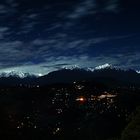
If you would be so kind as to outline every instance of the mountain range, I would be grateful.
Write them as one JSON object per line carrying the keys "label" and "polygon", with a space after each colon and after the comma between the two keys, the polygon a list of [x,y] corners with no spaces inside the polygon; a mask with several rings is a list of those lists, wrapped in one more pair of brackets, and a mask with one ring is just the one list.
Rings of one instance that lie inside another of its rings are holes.
{"label": "mountain range", "polygon": [[100,83],[102,83],[110,85],[131,85],[140,86],[140,74],[133,70],[124,70],[118,69],[108,66],[100,69],[89,70],[91,69],[82,69],[78,68],[68,69],[64,68],[56,71],[50,72],[49,74],[42,76],[39,77],[34,75],[31,75],[27,73],[20,73],[20,76],[14,72],[9,74],[10,75],[5,74],[1,74],[0,79],[0,86],[10,86],[29,85],[37,85],[44,86],[49,84],[64,83],[71,83],[75,81],[92,81]]}

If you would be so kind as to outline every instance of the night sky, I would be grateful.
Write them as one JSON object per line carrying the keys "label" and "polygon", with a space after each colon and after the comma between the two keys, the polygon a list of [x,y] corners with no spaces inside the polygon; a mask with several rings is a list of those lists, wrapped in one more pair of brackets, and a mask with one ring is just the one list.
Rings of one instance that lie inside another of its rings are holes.
{"label": "night sky", "polygon": [[1,0],[0,3],[0,72],[11,71],[17,71],[46,74],[51,71],[66,67],[78,66],[82,68],[89,67],[95,68],[94,67],[106,64],[125,69],[131,69],[140,70],[140,4],[139,0]]}

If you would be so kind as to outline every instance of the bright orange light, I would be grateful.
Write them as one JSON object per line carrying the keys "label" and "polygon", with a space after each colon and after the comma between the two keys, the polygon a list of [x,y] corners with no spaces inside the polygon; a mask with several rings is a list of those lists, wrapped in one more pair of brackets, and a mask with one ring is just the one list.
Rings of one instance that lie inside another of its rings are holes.
{"label": "bright orange light", "polygon": [[79,97],[75,100],[81,102],[85,102],[86,101],[85,97]]}
{"label": "bright orange light", "polygon": [[82,98],[79,98],[79,101],[84,101],[84,98],[80,97]]}

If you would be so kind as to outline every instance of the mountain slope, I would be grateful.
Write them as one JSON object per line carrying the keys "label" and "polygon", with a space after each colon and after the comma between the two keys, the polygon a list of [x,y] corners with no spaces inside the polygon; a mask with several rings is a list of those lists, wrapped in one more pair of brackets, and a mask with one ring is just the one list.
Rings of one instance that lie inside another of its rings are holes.
{"label": "mountain slope", "polygon": [[39,78],[40,83],[44,84],[47,83],[64,83],[78,81],[85,80],[92,81],[90,80],[106,82],[107,81],[111,83],[113,81],[115,81],[119,83],[126,84],[126,83],[134,85],[139,85],[140,78],[140,74],[132,70],[125,71],[123,70],[112,68],[108,67],[110,68],[100,69],[101,70],[88,71],[81,69],[75,69],[71,70],[67,69],[64,69],[57,71],[52,72],[47,75],[44,76]]}

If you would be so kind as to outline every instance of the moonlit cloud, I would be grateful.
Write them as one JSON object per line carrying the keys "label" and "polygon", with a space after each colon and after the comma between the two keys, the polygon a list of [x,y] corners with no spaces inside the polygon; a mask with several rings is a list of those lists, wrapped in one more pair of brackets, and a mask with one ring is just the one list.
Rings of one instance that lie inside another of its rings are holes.
{"label": "moonlit cloud", "polygon": [[4,37],[8,31],[10,29],[7,27],[0,27],[0,39],[4,39]]}
{"label": "moonlit cloud", "polygon": [[117,13],[115,12],[119,12],[119,1],[117,0],[108,0],[106,5],[104,9],[106,11],[113,12]]}
{"label": "moonlit cloud", "polygon": [[119,4],[118,0],[107,0],[103,3],[104,7],[103,5],[101,9],[98,8],[98,5],[101,5],[101,2],[97,3],[99,2],[95,0],[83,0],[78,4],[76,5],[73,11],[74,12],[70,12],[72,13],[67,16],[67,17],[71,19],[76,19],[77,21],[77,19],[85,16],[88,15],[92,14],[92,15],[102,11],[107,12],[117,12],[119,9],[118,3]]}
{"label": "moonlit cloud", "polygon": [[138,18],[135,18],[136,14],[131,11],[132,17],[125,14],[125,7],[117,0],[96,1],[96,0],[63,1],[63,0],[51,2],[42,0],[38,1],[27,1],[7,0],[4,2],[0,2],[0,17],[1,21],[0,30],[0,71],[11,70],[16,70],[34,73],[45,73],[65,67],[71,67],[75,65],[83,68],[88,67],[95,67],[100,65],[109,64],[123,68],[133,68],[139,70],[140,61],[139,34],[139,23]]}
{"label": "moonlit cloud", "polygon": [[74,11],[66,17],[69,17],[67,18],[73,19],[77,19],[87,15],[94,11],[95,7],[96,9],[95,0],[84,0],[76,6],[75,7]]}

